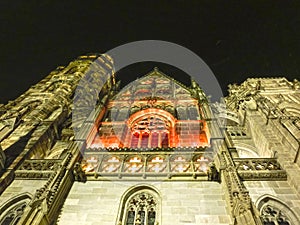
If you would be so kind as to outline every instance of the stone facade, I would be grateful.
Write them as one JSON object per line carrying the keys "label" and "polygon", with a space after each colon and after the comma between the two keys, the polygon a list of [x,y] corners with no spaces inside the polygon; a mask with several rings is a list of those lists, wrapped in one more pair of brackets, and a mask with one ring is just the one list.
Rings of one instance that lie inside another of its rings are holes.
{"label": "stone facade", "polygon": [[[161,213],[160,224],[218,224],[223,225],[233,223],[226,208],[225,194],[220,184],[213,182],[193,182],[189,181],[185,182],[161,182],[157,183],[139,182],[123,182],[121,183],[115,182],[91,181],[86,183],[78,183],[74,184],[64,205],[62,211],[58,224],[69,224],[72,219],[74,224],[88,224],[92,225],[99,224],[114,224],[116,221],[120,204],[120,198],[130,187],[143,184],[153,187],[158,190],[161,197]],[[209,188],[210,192],[207,191]]]}
{"label": "stone facade", "polygon": [[256,224],[297,225],[300,220],[300,158],[300,84],[297,80],[289,81],[284,78],[250,78],[240,85],[234,84],[229,86],[229,96],[216,103],[209,102],[199,85],[191,78],[191,85],[187,87],[161,71],[157,68],[121,89],[119,81],[115,78],[112,59],[108,55],[90,54],[81,56],[65,67],[59,67],[15,100],[0,106],[0,224],[79,224],[146,225],[176,224],[180,225],[229,224]]}

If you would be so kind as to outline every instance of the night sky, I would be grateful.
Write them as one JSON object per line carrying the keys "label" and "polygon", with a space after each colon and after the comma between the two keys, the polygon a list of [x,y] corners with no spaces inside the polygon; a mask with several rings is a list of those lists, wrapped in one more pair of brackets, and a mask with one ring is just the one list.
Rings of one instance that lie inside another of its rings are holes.
{"label": "night sky", "polygon": [[[190,49],[203,59],[216,76],[224,92],[229,83],[240,83],[248,77],[272,77],[285,76],[291,80],[300,76],[300,1],[232,1],[183,1],[174,0],[166,1],[62,1],[4,1],[0,1],[0,47],[1,51],[0,60],[0,103],[4,103],[17,97],[59,65],[65,65],[79,55],[90,52],[99,52],[103,53],[122,44],[140,40],[162,40],[176,43]],[[149,71],[154,66],[146,63],[131,66],[119,72],[119,76],[133,77],[140,76]],[[170,75],[177,71],[166,67],[161,70]]]}

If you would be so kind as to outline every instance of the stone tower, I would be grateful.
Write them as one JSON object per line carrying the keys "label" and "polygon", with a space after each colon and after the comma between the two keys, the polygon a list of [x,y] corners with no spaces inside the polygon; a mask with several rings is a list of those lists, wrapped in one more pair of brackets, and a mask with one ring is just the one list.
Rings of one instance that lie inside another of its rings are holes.
{"label": "stone tower", "polygon": [[120,80],[115,78],[112,59],[108,55],[91,54],[80,56],[65,67],[59,67],[19,97],[0,108],[0,224],[28,224],[148,225],[202,225],[206,224],[293,225],[300,224],[300,158],[300,83],[296,80],[291,82],[284,78],[266,78],[249,79],[240,85],[234,84],[229,86],[229,95],[218,103],[211,103],[199,85],[192,79],[188,87],[156,68],[120,89]]}

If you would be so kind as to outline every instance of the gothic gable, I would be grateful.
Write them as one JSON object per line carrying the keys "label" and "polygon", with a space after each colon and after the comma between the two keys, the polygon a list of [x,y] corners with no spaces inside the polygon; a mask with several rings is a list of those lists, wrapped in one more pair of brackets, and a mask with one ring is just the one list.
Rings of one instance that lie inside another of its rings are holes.
{"label": "gothic gable", "polygon": [[156,68],[154,70],[142,77],[132,82],[125,87],[121,91],[115,98],[115,100],[135,100],[156,99],[187,99],[191,98],[191,93],[188,87],[187,87],[163,73]]}

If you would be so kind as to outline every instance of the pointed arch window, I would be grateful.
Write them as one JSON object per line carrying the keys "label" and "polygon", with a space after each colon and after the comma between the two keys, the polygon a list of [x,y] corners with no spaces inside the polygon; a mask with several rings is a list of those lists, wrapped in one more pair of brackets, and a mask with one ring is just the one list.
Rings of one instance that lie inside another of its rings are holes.
{"label": "pointed arch window", "polygon": [[25,209],[29,202],[31,198],[29,195],[25,194],[21,194],[21,195],[15,197],[9,201],[0,208],[0,224],[3,225],[17,225],[23,214]]}
{"label": "pointed arch window", "polygon": [[132,133],[131,142],[131,147],[135,148],[136,147],[146,148],[149,147],[168,147],[169,145],[169,137],[170,123],[166,120],[160,116],[156,115],[152,115],[135,122],[132,126],[131,129]]}
{"label": "pointed arch window", "polygon": [[151,148],[160,147],[165,148],[174,146],[174,135],[175,130],[174,127],[175,123],[175,119],[172,114],[164,110],[159,109],[155,108],[148,108],[135,113],[128,119],[127,124],[130,131],[128,133],[127,140],[124,146],[128,146],[132,148]]}
{"label": "pointed arch window", "polygon": [[118,225],[155,225],[160,224],[160,199],[157,192],[148,187],[139,187],[135,188],[127,194],[123,200],[121,210],[119,217]]}
{"label": "pointed arch window", "polygon": [[261,201],[260,199],[258,202],[258,208],[260,212],[260,215],[263,225],[293,225],[298,224],[299,219],[297,217],[290,207],[276,198],[271,196],[264,196]]}
{"label": "pointed arch window", "polygon": [[261,217],[264,225],[292,225],[288,218],[282,211],[275,207],[270,205],[267,205],[262,209],[262,213]]}

